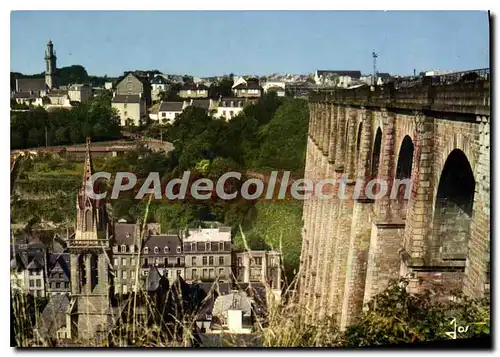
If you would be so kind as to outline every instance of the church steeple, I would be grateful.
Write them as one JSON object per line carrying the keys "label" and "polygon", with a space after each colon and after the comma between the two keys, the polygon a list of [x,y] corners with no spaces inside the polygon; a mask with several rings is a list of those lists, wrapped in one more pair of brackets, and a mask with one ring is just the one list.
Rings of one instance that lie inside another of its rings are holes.
{"label": "church steeple", "polygon": [[[77,224],[76,231],[89,232],[93,232],[100,237],[106,231],[107,225],[107,217],[105,203],[103,199],[96,199],[90,196],[87,192],[87,186],[93,173],[93,168],[90,148],[91,138],[87,136],[86,143],[86,149],[84,167],[81,187],[77,197]],[[93,189],[95,193],[99,193],[97,182],[93,182]]]}
{"label": "church steeple", "polygon": [[56,85],[55,80],[56,82],[55,76],[57,68],[56,63],[57,58],[54,51],[53,44],[51,40],[48,41],[45,53],[46,70],[45,71],[45,79],[47,87],[50,89],[54,88]]}

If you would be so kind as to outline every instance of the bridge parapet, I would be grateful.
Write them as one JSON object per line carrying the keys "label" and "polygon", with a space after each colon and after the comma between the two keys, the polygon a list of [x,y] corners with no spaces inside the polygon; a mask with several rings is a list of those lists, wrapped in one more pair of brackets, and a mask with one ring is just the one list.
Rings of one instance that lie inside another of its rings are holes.
{"label": "bridge parapet", "polygon": [[428,77],[410,82],[397,82],[371,88],[367,86],[354,89],[343,89],[312,92],[309,98],[311,102],[327,102],[352,106],[396,108],[418,110],[429,110],[443,112],[449,112],[490,116],[490,86],[489,75],[480,75],[475,72],[468,72],[454,81],[449,78],[458,78],[444,76]]}

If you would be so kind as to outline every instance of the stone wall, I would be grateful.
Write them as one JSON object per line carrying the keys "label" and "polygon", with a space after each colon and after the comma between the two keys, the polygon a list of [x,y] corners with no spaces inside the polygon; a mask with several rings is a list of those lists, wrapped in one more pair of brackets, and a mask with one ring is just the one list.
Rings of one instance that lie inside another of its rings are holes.
{"label": "stone wall", "polygon": [[[324,317],[334,317],[341,328],[354,323],[367,302],[393,279],[408,278],[410,291],[417,292],[426,289],[442,289],[446,291],[459,288],[472,297],[489,293],[489,81],[478,81],[471,83],[458,83],[448,86],[423,86],[398,90],[390,89],[370,91],[365,89],[340,91],[311,95],[310,100],[310,119],[306,158],[305,178],[315,181],[326,178],[345,179],[344,183],[333,186],[334,198],[322,200],[314,195],[304,201],[303,218],[304,222],[299,285],[300,302],[307,313],[307,321],[313,323]],[[471,217],[454,205],[443,205],[436,199],[441,175],[446,161],[452,151],[459,149],[466,157],[476,183]],[[414,154],[411,158],[411,185],[408,199],[391,196],[404,137],[411,139]],[[371,174],[374,162],[378,162],[377,178],[387,181],[388,195],[373,200],[363,194]],[[380,149],[374,152],[375,136],[379,128],[382,134]],[[358,197],[352,196],[357,190],[362,192]]]}

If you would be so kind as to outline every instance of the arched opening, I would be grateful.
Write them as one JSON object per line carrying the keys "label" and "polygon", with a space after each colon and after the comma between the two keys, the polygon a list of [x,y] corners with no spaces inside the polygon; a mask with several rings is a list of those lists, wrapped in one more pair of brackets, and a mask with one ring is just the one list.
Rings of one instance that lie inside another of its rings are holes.
{"label": "arched opening", "polygon": [[382,132],[380,128],[378,128],[376,134],[373,148],[372,153],[371,167],[371,171],[370,176],[373,178],[377,177],[378,173],[379,166],[380,160],[381,145],[382,137]]}
{"label": "arched opening", "polygon": [[436,198],[433,223],[434,241],[434,254],[439,252],[442,259],[447,260],[465,260],[467,252],[467,244],[470,234],[470,226],[472,219],[473,206],[475,183],[473,172],[469,162],[465,154],[460,149],[455,149],[449,155],[445,163],[439,182]]}
{"label": "arched opening", "polygon": [[406,219],[407,207],[410,192],[406,190],[411,190],[411,182],[408,181],[411,177],[414,149],[414,145],[411,138],[407,135],[406,135],[403,140],[399,149],[398,160],[396,168],[395,180],[393,188],[397,194],[396,195],[396,205],[395,209],[399,218]]}
{"label": "arched opening", "polygon": [[356,164],[355,169],[356,171],[358,166],[360,154],[360,147],[362,132],[363,127],[363,123],[361,122],[360,122],[358,127],[356,143],[356,152],[355,150]]}
{"label": "arched opening", "polygon": [[77,283],[79,287],[78,291],[80,292],[83,291],[85,286],[87,282],[87,273],[85,265],[85,255],[81,253],[78,257],[78,264],[79,276],[80,280]]}
{"label": "arched opening", "polygon": [[89,209],[85,211],[85,230],[88,231],[92,231],[93,227],[92,226],[92,211]]}
{"label": "arched opening", "polygon": [[99,276],[98,275],[98,256],[97,258],[96,254],[91,254],[91,291],[93,291],[96,285],[98,285]]}

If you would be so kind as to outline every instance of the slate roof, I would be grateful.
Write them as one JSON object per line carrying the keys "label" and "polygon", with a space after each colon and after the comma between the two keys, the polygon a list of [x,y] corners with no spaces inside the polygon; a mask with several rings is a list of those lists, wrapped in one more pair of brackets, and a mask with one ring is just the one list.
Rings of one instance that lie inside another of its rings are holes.
{"label": "slate roof", "polygon": [[347,76],[358,79],[361,77],[361,72],[356,70],[317,70],[318,77],[319,76],[330,75]]}
{"label": "slate roof", "polygon": [[159,112],[182,112],[183,108],[183,102],[179,102],[174,101],[170,102],[162,102],[158,111]]}
{"label": "slate roof", "polygon": [[157,291],[160,287],[164,287],[168,285],[168,280],[160,274],[160,273],[156,267],[151,267],[145,281],[145,289],[149,292],[153,292]]}
{"label": "slate roof", "polygon": [[46,90],[47,88],[45,81],[45,78],[19,78],[17,79],[16,80],[16,91],[21,92],[37,91]]}
{"label": "slate roof", "polygon": [[198,107],[207,110],[210,108],[210,99],[194,99],[191,105],[194,107]]}
{"label": "slate roof", "polygon": [[243,313],[243,316],[251,316],[252,308],[252,301],[250,297],[246,293],[242,291],[235,291],[228,294],[217,297],[215,301],[213,310],[212,312],[213,316],[219,316],[231,309],[241,309]]}
{"label": "slate roof", "polygon": [[391,75],[389,73],[383,72],[379,72],[378,74],[377,72],[377,76],[383,79],[387,79],[391,78]]}
{"label": "slate roof", "polygon": [[[70,257],[69,253],[60,253],[58,254],[50,253],[48,258],[49,262],[48,267],[49,275],[49,279],[56,279],[56,277],[59,282],[61,280],[66,282],[70,282]],[[64,273],[62,279],[53,275],[56,273],[55,270],[59,266]]]}
{"label": "slate roof", "polygon": [[52,295],[48,303],[42,313],[41,319],[39,321],[39,325],[38,327],[41,335],[46,338],[49,337],[55,337],[57,330],[66,325],[66,312],[68,308],[70,302],[69,298],[65,295]]}
{"label": "slate roof", "polygon": [[187,83],[183,85],[182,85],[180,89],[181,90],[208,90],[208,87],[203,84]]}
{"label": "slate roof", "polygon": [[113,103],[140,103],[142,98],[138,95],[115,95],[112,100]]}
{"label": "slate roof", "polygon": [[[149,250],[148,255],[155,255],[154,250],[155,246],[159,248],[159,254],[163,255],[168,254],[176,255],[182,253],[182,246],[181,241],[178,235],[170,234],[164,235],[153,235],[148,238],[143,247],[148,247]],[[177,253],[177,247],[181,247],[181,253]],[[164,248],[169,247],[168,253],[165,253]]]}
{"label": "slate roof", "polygon": [[161,75],[157,75],[151,80],[151,84],[168,84],[165,78]]}
{"label": "slate roof", "polygon": [[245,83],[242,83],[233,88],[233,89],[237,90],[246,89],[259,89],[261,88],[259,84],[256,82],[249,82]]}

